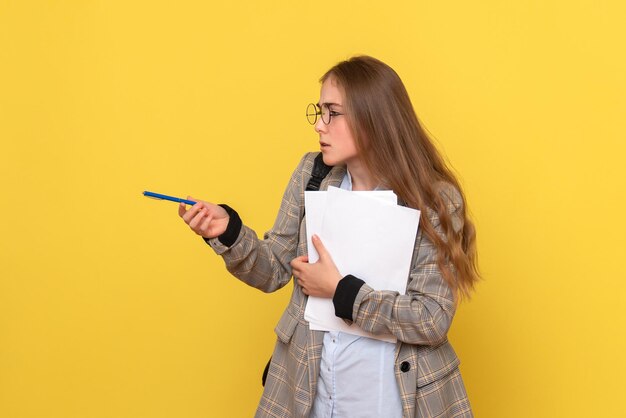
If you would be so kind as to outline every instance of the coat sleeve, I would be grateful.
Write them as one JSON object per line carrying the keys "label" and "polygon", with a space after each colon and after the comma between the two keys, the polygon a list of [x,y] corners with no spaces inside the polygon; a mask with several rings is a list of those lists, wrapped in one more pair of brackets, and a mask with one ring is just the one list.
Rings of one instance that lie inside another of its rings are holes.
{"label": "coat sleeve", "polygon": [[278,214],[272,229],[265,233],[262,240],[258,238],[256,232],[239,221],[240,231],[234,231],[235,239],[231,246],[226,245],[217,238],[206,240],[217,254],[221,255],[229,272],[239,279],[251,286],[266,292],[273,292],[285,286],[291,279],[291,272],[290,261],[296,257],[298,243],[300,224],[303,215],[304,199],[304,181],[310,177],[315,153],[308,153],[302,159],[293,173],[284,193]]}
{"label": "coat sleeve", "polygon": [[[352,321],[365,331],[375,334],[392,334],[400,341],[411,344],[436,345],[446,340],[456,307],[452,290],[445,281],[437,264],[437,250],[433,243],[420,230],[417,235],[410,274],[406,294],[384,290],[375,290],[359,279],[347,275],[340,283],[333,299],[337,315]],[[462,197],[453,187],[446,187],[442,193],[448,198],[448,208],[454,229],[458,231],[463,227]],[[427,215],[438,233],[443,234],[437,213],[429,209]]]}

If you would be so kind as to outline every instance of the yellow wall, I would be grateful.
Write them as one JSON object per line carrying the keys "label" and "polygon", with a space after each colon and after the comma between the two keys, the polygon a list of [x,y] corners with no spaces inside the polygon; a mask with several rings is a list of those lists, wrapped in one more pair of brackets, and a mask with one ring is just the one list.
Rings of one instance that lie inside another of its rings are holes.
{"label": "yellow wall", "polygon": [[624,1],[379,1],[317,2],[267,1],[250,4],[240,1],[4,1],[0,2],[0,417],[168,417],[251,416],[261,392],[260,373],[274,345],[273,327],[288,299],[291,287],[271,296],[259,293],[227,275],[219,258],[177,218],[176,205],[142,198],[145,189],[230,203],[259,234],[271,226],[288,176],[304,151],[316,149],[316,135],[304,118],[305,104],[318,99],[318,77],[336,61],[364,52],[390,63],[405,81],[419,115],[462,178],[478,229],[481,267],[485,278],[472,301],[462,305],[449,335],[462,360],[462,370],[477,417],[614,417],[623,413],[626,292],[625,150],[626,82],[626,8]]}

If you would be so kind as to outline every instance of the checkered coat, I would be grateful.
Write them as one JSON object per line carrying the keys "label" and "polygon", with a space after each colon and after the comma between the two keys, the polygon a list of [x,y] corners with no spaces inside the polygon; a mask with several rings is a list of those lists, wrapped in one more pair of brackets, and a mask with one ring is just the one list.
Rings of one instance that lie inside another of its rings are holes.
{"label": "checkered coat", "polygon": [[[471,417],[472,413],[458,367],[459,361],[446,336],[456,309],[453,296],[436,265],[436,248],[420,230],[417,235],[406,295],[391,291],[375,291],[366,284],[361,287],[353,306],[353,321],[364,330],[373,333],[391,333],[397,337],[395,371],[403,409],[403,418],[416,417]],[[260,241],[254,231],[243,225],[233,246],[227,247],[216,238],[208,241],[215,251],[222,256],[229,271],[240,280],[265,292],[272,292],[283,287],[292,280],[290,260],[307,252],[304,213],[304,190],[310,177],[316,152],[305,155],[294,172],[284,194],[278,215],[273,227]],[[263,393],[255,417],[308,417],[316,392],[324,332],[310,330],[304,318],[304,313],[307,297],[294,280],[294,288],[290,302],[275,329],[277,340]],[[449,186],[441,189],[449,198],[449,208],[455,228],[461,228],[463,219],[456,215],[463,202],[459,193]],[[339,186],[345,174],[345,167],[333,167],[319,188],[324,191],[328,186]],[[428,209],[425,214],[438,229],[438,218],[434,211]]]}

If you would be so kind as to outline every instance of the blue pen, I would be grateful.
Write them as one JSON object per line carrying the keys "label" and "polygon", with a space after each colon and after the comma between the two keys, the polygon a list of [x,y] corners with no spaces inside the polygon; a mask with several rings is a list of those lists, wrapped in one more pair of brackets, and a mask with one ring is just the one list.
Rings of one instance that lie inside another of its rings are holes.
{"label": "blue pen", "polygon": [[188,205],[195,205],[197,202],[192,201],[162,194],[152,192],[148,191],[144,191],[143,194],[144,196],[148,197],[162,200],[166,200],[176,202],[180,202],[184,203]]}

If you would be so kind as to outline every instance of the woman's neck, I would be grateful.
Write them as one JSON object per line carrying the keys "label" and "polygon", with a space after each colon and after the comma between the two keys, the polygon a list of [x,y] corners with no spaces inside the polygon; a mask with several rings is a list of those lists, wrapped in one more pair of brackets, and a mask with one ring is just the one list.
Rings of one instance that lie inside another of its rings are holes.
{"label": "woman's neck", "polygon": [[351,176],[352,188],[353,191],[369,191],[373,190],[377,187],[378,183],[373,178],[363,164],[359,161],[347,163],[347,168]]}

